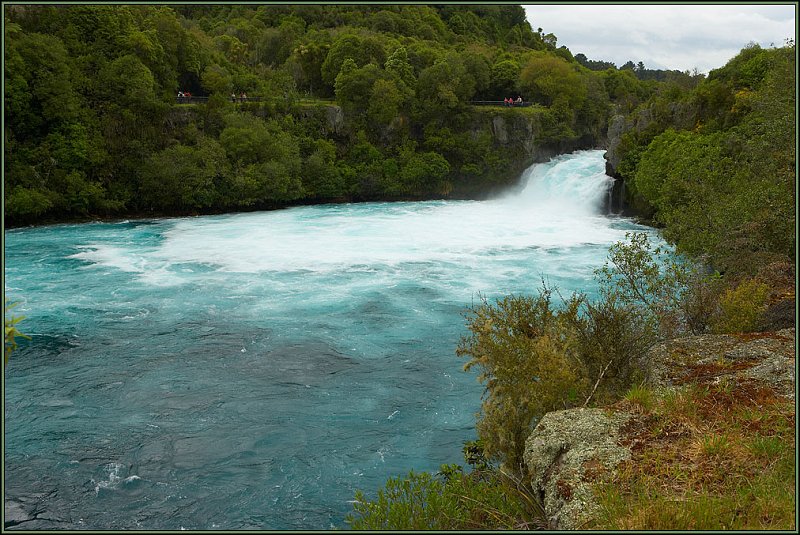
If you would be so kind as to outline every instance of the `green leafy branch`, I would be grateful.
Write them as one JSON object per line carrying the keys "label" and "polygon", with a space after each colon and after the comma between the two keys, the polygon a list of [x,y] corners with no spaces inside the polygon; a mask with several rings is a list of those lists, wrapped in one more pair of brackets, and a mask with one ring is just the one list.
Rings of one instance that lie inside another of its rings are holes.
{"label": "green leafy branch", "polygon": [[26,339],[30,339],[30,337],[22,333],[17,329],[16,325],[24,319],[24,316],[11,316],[10,318],[7,316],[8,312],[20,303],[14,303],[9,305],[6,298],[4,305],[4,366],[8,363],[11,353],[17,348],[16,337],[21,337]]}

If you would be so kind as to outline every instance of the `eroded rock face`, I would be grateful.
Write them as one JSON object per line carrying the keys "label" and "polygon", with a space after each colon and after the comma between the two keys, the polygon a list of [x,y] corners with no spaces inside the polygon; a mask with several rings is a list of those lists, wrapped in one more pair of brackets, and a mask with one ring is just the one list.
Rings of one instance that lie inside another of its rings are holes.
{"label": "eroded rock face", "polygon": [[337,135],[342,133],[344,128],[344,115],[342,110],[339,106],[332,105],[326,106],[325,111],[328,128]]}
{"label": "eroded rock face", "polygon": [[579,408],[548,413],[542,419],[526,442],[524,460],[531,476],[532,485],[539,493],[551,529],[579,529],[597,513],[597,506],[590,484],[609,474],[621,462],[630,458],[630,451],[619,444],[620,430],[631,418],[630,414],[608,410]]}
{"label": "eroded rock face", "polygon": [[618,152],[618,148],[621,140],[621,136],[627,127],[624,115],[616,115],[609,119],[609,126],[607,135],[608,139],[608,145],[606,155],[606,173],[612,176],[617,172],[621,160],[621,156]]}
{"label": "eroded rock face", "polygon": [[507,131],[507,126],[502,116],[495,116],[492,119],[491,127],[492,125],[492,132],[496,141],[501,144],[507,144],[509,141],[509,137]]}

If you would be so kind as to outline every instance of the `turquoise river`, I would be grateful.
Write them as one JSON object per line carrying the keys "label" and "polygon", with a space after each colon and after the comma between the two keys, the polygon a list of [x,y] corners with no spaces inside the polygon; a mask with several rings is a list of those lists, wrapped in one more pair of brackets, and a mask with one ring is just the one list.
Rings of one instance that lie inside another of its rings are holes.
{"label": "turquoise river", "polygon": [[574,290],[596,291],[591,275],[605,260],[608,246],[640,226],[629,219],[601,214],[611,181],[604,173],[603,151],[582,151],[529,168],[514,191],[496,200],[320,205],[257,213],[59,225],[5,231],[5,291],[31,340],[22,340],[5,371],[5,509],[14,513],[11,529],[343,529],[357,488],[372,496],[388,477],[405,474],[411,469],[436,471],[442,463],[463,463],[462,444],[475,438],[474,424],[483,388],[454,351],[465,331],[464,310],[482,295],[491,299],[511,293],[535,293],[543,278],[566,294]]}

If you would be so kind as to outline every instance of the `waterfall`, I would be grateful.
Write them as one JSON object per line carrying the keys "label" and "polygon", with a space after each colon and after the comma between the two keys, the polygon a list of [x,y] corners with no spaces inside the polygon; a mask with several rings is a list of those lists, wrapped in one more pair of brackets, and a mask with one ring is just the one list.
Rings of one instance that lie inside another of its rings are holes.
{"label": "waterfall", "polygon": [[546,163],[533,165],[523,173],[522,180],[525,186],[518,194],[507,199],[548,213],[582,215],[598,215],[603,213],[604,201],[609,196],[614,180],[605,174],[602,157],[593,157],[596,151],[585,151],[577,154],[560,156]]}

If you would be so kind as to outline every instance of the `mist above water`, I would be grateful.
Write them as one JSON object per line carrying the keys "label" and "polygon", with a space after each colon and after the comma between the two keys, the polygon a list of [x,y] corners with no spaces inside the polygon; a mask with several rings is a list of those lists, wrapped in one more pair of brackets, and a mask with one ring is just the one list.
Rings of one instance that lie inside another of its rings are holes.
{"label": "mist above water", "polygon": [[23,343],[6,371],[6,498],[37,506],[62,522],[20,524],[29,528],[154,529],[317,529],[342,526],[356,488],[372,495],[388,478],[414,470],[437,470],[441,463],[462,463],[462,442],[475,438],[474,418],[483,388],[454,353],[460,336],[465,335],[463,312],[476,297],[535,292],[543,276],[563,291],[595,289],[591,273],[604,262],[608,246],[638,227],[629,220],[601,215],[601,205],[610,185],[600,150],[566,155],[527,170],[518,191],[496,200],[324,205],[257,213],[18,229],[6,232],[6,294],[24,303],[15,310],[28,317],[21,326],[34,339]]}

